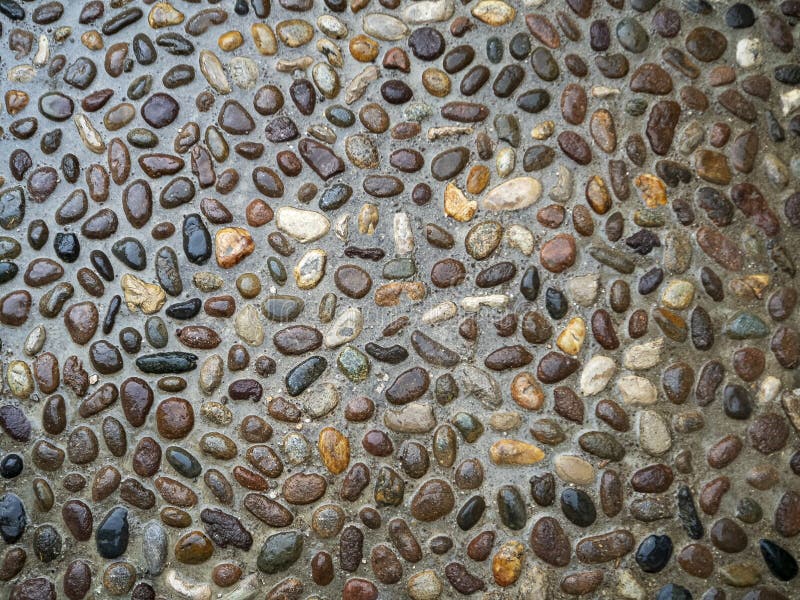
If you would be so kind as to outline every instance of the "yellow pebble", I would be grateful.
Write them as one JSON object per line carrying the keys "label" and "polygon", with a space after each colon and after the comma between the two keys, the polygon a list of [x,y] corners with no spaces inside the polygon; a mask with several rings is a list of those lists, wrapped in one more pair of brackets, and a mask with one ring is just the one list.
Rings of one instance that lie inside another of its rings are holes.
{"label": "yellow pebble", "polygon": [[240,47],[244,41],[242,34],[237,31],[230,31],[221,35],[218,39],[218,45],[220,49],[226,52],[230,52]]}

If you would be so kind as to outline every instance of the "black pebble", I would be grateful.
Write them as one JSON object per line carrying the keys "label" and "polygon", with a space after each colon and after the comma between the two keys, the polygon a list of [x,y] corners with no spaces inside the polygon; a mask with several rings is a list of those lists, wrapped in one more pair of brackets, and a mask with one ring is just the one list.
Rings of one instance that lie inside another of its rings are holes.
{"label": "black pebble", "polygon": [[725,414],[730,418],[738,420],[746,420],[751,416],[753,408],[750,394],[746,388],[737,384],[729,384],[724,388],[723,401]]}
{"label": "black pebble", "polygon": [[60,232],[55,235],[54,242],[54,250],[56,255],[63,261],[67,263],[72,263],[76,261],[80,254],[80,243],[77,236],[73,233],[66,233]]}
{"label": "black pebble", "polygon": [[35,250],[39,250],[46,244],[49,237],[49,229],[47,225],[43,220],[38,219],[31,222],[28,227],[27,238],[30,246]]}
{"label": "black pebble", "polygon": [[491,63],[497,64],[502,60],[504,52],[503,43],[501,39],[497,37],[492,37],[487,40],[486,49],[487,57]]}
{"label": "black pebble", "polygon": [[789,581],[796,577],[798,573],[798,564],[794,557],[785,549],[774,542],[763,538],[759,543],[760,550],[766,564],[773,575],[781,581]]}
{"label": "black pebble", "polygon": [[6,544],[12,544],[18,541],[22,536],[25,530],[27,523],[27,518],[24,505],[19,497],[12,493],[7,493],[0,497],[0,535]]}
{"label": "black pebble", "polygon": [[676,584],[670,583],[661,588],[656,595],[655,600],[692,600],[693,597],[691,593],[685,588]]}
{"label": "black pebble", "polygon": [[0,12],[8,18],[15,21],[21,20],[25,18],[25,9],[15,0],[0,0]]}
{"label": "black pebble", "polygon": [[23,469],[23,460],[20,455],[13,453],[8,453],[0,462],[0,476],[5,479],[11,479],[19,475]]}
{"label": "black pebble", "polygon": [[545,290],[545,305],[548,312],[552,319],[558,320],[565,316],[569,309],[569,305],[566,296],[558,289],[550,287]]}
{"label": "black pebble", "polygon": [[517,60],[523,60],[527,58],[531,51],[531,47],[530,36],[524,32],[519,32],[513,36],[509,44],[509,51],[512,57]]}
{"label": "black pebble", "polygon": [[486,508],[486,504],[483,496],[476,495],[467,500],[458,512],[456,519],[459,528],[466,531],[472,528],[481,518]]}
{"label": "black pebble", "polygon": [[102,558],[113,559],[123,555],[127,549],[129,537],[128,510],[122,507],[115,507],[107,514],[100,524],[95,534],[96,544],[98,553]]}
{"label": "black pebble", "polygon": [[183,248],[187,258],[192,264],[202,265],[210,258],[212,251],[211,237],[199,214],[189,214],[184,218],[183,225]]}
{"label": "black pebble", "polygon": [[103,279],[110,282],[113,281],[115,276],[113,266],[107,255],[101,250],[93,250],[90,254],[90,259],[91,263],[95,269]]}
{"label": "black pebble", "polygon": [[540,289],[540,279],[538,269],[534,266],[530,266],[525,271],[520,282],[520,292],[526,300],[533,302],[537,299]]}
{"label": "black pebble", "polygon": [[18,273],[19,269],[18,265],[16,263],[8,261],[0,261],[0,284],[2,284],[12,280]]}
{"label": "black pebble", "polygon": [[635,560],[642,570],[647,573],[656,573],[665,568],[671,557],[673,549],[673,545],[669,536],[652,534],[643,540],[636,551]]}
{"label": "black pebble", "polygon": [[141,348],[142,336],[137,330],[131,327],[126,327],[119,332],[119,341],[121,346],[126,353],[133,354],[138,353]]}
{"label": "black pebble", "polygon": [[704,534],[704,528],[697,512],[692,492],[689,487],[684,485],[679,488],[677,495],[677,500],[680,522],[690,538],[695,539],[701,539]]}
{"label": "black pebble", "polygon": [[409,38],[408,43],[415,57],[425,61],[429,61],[434,60],[443,54],[445,47],[445,40],[441,33],[432,27],[422,27],[412,32]]}
{"label": "black pebble", "polygon": [[140,271],[145,269],[147,262],[147,255],[143,245],[139,240],[131,237],[125,237],[114,243],[112,247],[112,254],[125,265],[134,270]]}
{"label": "black pebble", "polygon": [[562,492],[561,499],[561,507],[564,514],[567,519],[579,527],[587,527],[595,522],[597,514],[594,503],[590,496],[582,490],[574,488],[567,488]]}
{"label": "black pebble", "polygon": [[648,295],[657,289],[663,280],[664,274],[662,269],[658,267],[654,267],[643,275],[640,277],[638,284],[638,291],[640,295]]}
{"label": "black pebble", "polygon": [[727,26],[735,29],[748,28],[754,24],[755,20],[755,16],[751,7],[744,3],[736,3],[728,8],[725,14],[725,21]]}
{"label": "black pebble", "polygon": [[202,306],[202,301],[198,298],[193,298],[191,299],[173,304],[166,308],[166,315],[172,318],[185,320],[194,318],[199,313]]}

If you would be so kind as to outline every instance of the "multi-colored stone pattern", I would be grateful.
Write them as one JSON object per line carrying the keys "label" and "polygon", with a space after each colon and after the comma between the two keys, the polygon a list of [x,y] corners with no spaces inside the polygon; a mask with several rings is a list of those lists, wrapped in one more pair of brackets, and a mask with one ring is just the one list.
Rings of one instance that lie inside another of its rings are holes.
{"label": "multi-colored stone pattern", "polygon": [[797,43],[800,2],[691,0],[0,0],[0,597],[4,599],[378,600],[613,598],[631,600],[791,600],[799,597],[797,556],[800,530],[800,337],[796,272],[800,240],[800,68]]}

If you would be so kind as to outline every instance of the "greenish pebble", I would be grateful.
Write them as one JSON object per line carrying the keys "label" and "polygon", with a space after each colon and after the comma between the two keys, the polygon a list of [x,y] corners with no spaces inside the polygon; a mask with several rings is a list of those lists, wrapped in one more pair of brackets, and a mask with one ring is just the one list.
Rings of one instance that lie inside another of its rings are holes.
{"label": "greenish pebble", "polygon": [[620,252],[610,247],[600,244],[592,245],[588,250],[589,254],[596,260],[602,264],[614,269],[623,274],[630,274],[634,271],[635,265],[629,258]]}
{"label": "greenish pebble", "polygon": [[658,209],[652,209],[645,208],[635,211],[633,216],[635,224],[641,227],[646,227],[655,228],[664,226],[666,221],[666,217],[663,211]]}
{"label": "greenish pebble", "polygon": [[19,242],[10,237],[0,237],[0,260],[12,259],[18,257],[21,251],[21,246]]}
{"label": "greenish pebble", "polygon": [[348,345],[344,347],[337,357],[337,364],[341,372],[352,382],[359,382],[363,381],[367,378],[370,368],[370,364],[366,355],[356,348]]}
{"label": "greenish pebble", "polygon": [[224,280],[217,274],[206,271],[203,271],[193,274],[193,283],[200,291],[208,293],[220,289],[224,284]]}
{"label": "greenish pebble", "polygon": [[272,574],[280,572],[286,569],[296,562],[302,552],[304,539],[298,531],[284,531],[272,535],[266,538],[257,558],[257,565],[260,570],[268,574]]}
{"label": "greenish pebble", "polygon": [[465,412],[458,412],[451,418],[451,422],[461,434],[465,441],[469,443],[475,442],[484,433],[484,427],[480,421],[473,415]]}
{"label": "greenish pebble", "polygon": [[418,102],[407,104],[403,111],[403,118],[408,121],[420,122],[426,119],[432,115],[434,111],[432,106],[430,104]]}
{"label": "greenish pebble", "polygon": [[512,114],[498,114],[494,120],[494,126],[498,139],[506,142],[515,148],[519,146],[521,138],[519,122],[516,116]]}
{"label": "greenish pebble", "polygon": [[765,337],[769,332],[769,328],[763,320],[754,314],[747,312],[741,312],[734,316],[725,326],[725,334],[730,338],[736,340],[752,339]]}
{"label": "greenish pebble", "polygon": [[512,485],[504,485],[498,490],[497,497],[498,512],[503,524],[510,529],[515,530],[520,530],[524,528],[527,521],[527,514],[525,502],[518,488]]}
{"label": "greenish pebble", "polygon": [[127,91],[127,95],[130,100],[139,100],[148,94],[152,87],[153,79],[151,75],[147,74],[134,79],[129,86]]}
{"label": "greenish pebble", "polygon": [[153,132],[144,128],[135,128],[128,131],[126,138],[129,143],[135,147],[142,149],[151,149],[158,145],[158,136]]}
{"label": "greenish pebble", "polygon": [[192,454],[183,448],[176,446],[169,446],[165,453],[166,458],[170,465],[180,474],[185,477],[192,479],[200,475],[202,471],[202,466]]}
{"label": "greenish pebble", "polygon": [[647,109],[648,104],[646,100],[642,98],[636,98],[628,101],[625,106],[625,110],[629,115],[634,116],[640,116],[644,114]]}
{"label": "greenish pebble", "polygon": [[160,317],[156,316],[152,316],[145,322],[145,336],[149,344],[156,349],[164,348],[168,344],[169,334],[166,325]]}
{"label": "greenish pebble", "polygon": [[416,266],[414,260],[410,258],[396,258],[386,263],[383,270],[383,278],[392,280],[405,279],[414,276],[416,273]]}
{"label": "greenish pebble", "polygon": [[355,116],[353,112],[345,107],[337,104],[326,108],[325,115],[329,122],[339,127],[351,127],[355,122]]}
{"label": "greenish pebble", "polygon": [[487,57],[491,63],[496,64],[502,60],[504,52],[504,47],[503,42],[499,37],[493,36],[488,39],[486,45],[486,51]]}
{"label": "greenish pebble", "polygon": [[578,441],[582,449],[586,452],[604,460],[619,461],[625,456],[625,449],[615,437],[609,433],[596,431],[590,431],[581,435]]}
{"label": "greenish pebble", "polygon": [[320,301],[318,312],[319,319],[323,323],[328,323],[332,321],[335,315],[337,302],[337,296],[332,293],[326,293]]}
{"label": "greenish pebble", "polygon": [[287,273],[285,267],[281,261],[275,257],[270,257],[267,261],[268,270],[272,278],[277,284],[281,286],[285,284],[287,280]]}
{"label": "greenish pebble", "polygon": [[741,521],[745,523],[752,524],[760,521],[763,515],[763,510],[759,503],[749,498],[742,498],[737,504],[735,516]]}
{"label": "greenish pebble", "polygon": [[436,379],[434,393],[436,399],[439,404],[444,405],[448,404],[453,401],[458,397],[459,391],[458,385],[455,379],[451,374],[447,373],[440,376]]}
{"label": "greenish pebble", "polygon": [[276,322],[287,322],[292,321],[303,311],[304,305],[304,301],[298,297],[286,295],[271,295],[265,299],[261,306],[262,312],[266,318]]}

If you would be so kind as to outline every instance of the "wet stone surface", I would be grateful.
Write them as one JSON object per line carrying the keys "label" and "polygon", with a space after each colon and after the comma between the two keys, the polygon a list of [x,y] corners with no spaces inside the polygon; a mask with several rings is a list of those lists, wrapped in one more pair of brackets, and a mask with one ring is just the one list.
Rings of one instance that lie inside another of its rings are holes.
{"label": "wet stone surface", "polygon": [[797,283],[800,213],[798,2],[655,0],[277,0],[185,2],[174,0],[0,0],[0,412],[0,597],[18,600],[104,598],[222,600],[531,599],[796,599],[800,532],[800,332]]}

